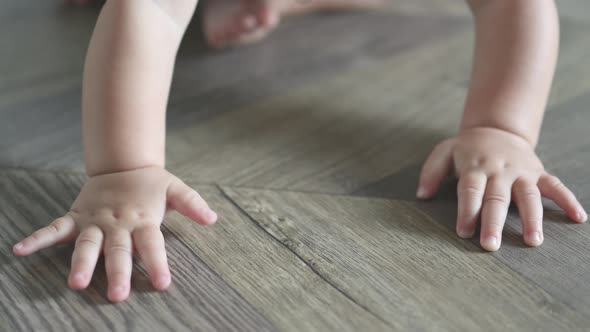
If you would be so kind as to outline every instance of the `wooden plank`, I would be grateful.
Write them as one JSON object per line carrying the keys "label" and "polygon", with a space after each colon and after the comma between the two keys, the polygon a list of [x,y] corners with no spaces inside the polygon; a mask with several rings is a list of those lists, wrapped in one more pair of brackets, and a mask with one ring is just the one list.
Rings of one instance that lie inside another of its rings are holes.
{"label": "wooden plank", "polygon": [[501,263],[491,255],[482,252],[467,241],[459,241],[453,234],[424,214],[413,203],[377,199],[224,187],[224,191],[265,230],[315,267],[319,273],[353,299],[376,313],[383,319],[399,328],[419,330],[471,330],[502,331],[568,330],[586,328],[590,317],[584,307],[570,307]]}
{"label": "wooden plank", "polygon": [[[468,8],[465,1],[449,0],[396,0],[389,3],[382,10],[407,15],[452,16],[466,16],[470,15]],[[58,2],[46,2],[40,3],[33,0],[4,0],[1,7],[0,16],[4,19],[16,16],[30,16],[33,11],[42,15],[55,10],[58,5]],[[560,0],[556,2],[561,16],[570,19],[575,19],[581,22],[588,22],[588,17],[583,15],[590,10],[590,6],[586,0]],[[81,9],[75,8],[79,11]]]}
{"label": "wooden plank", "polygon": [[[471,25],[467,19],[450,19],[443,16],[402,16],[389,12],[385,13],[312,16],[290,19],[263,44],[224,52],[204,52],[198,41],[200,32],[193,28],[186,37],[179,59],[171,99],[169,119],[169,159],[172,169],[197,181],[311,191],[349,193],[403,169],[420,163],[435,142],[453,133],[459,121],[471,55]],[[15,19],[4,20],[0,35],[0,72],[0,127],[0,166],[82,171],[79,106],[82,62],[97,9],[70,9],[53,6],[13,1],[2,5]],[[588,62],[590,38],[586,26],[563,22],[560,64],[551,100],[553,106],[590,91],[590,67],[579,64]],[[444,1],[407,3],[426,8],[447,8]],[[430,128],[432,116],[445,119],[437,128]],[[37,61],[37,54],[44,54],[44,62]],[[346,38],[337,38],[343,31],[348,31]],[[399,132],[401,137],[386,134]],[[34,122],[35,132],[29,129]]]}
{"label": "wooden plank", "polygon": [[[590,45],[590,37],[580,25],[574,24],[564,24],[562,30],[561,53],[558,64],[554,83],[537,150],[547,169],[561,176],[584,199],[589,196],[583,192],[582,185],[586,181],[585,170],[590,154],[587,153],[590,142],[590,137],[586,134],[587,128],[586,123],[590,122],[590,114],[587,110],[587,106],[590,101],[590,82],[587,78],[590,74],[590,67],[581,65],[590,61],[590,48],[580,46]],[[414,147],[425,152],[398,169],[391,167],[391,173],[373,182],[369,182],[351,192],[357,195],[373,196],[409,200],[414,200],[417,183],[423,161],[434,145],[434,141],[429,148],[427,142],[417,142]],[[455,203],[455,183],[449,183],[438,198]],[[459,115],[454,115],[454,119],[458,121]]]}
{"label": "wooden plank", "polygon": [[[171,147],[169,157],[172,165],[185,161],[184,145],[174,148],[174,140],[182,140],[185,131],[195,130],[202,121],[231,110],[239,109],[295,90],[300,87],[370,63],[405,51],[454,29],[465,23],[433,18],[420,20],[381,14],[348,14],[334,16],[304,17],[286,22],[266,43],[234,51],[218,53],[203,53],[191,39],[197,39],[194,32],[188,35],[179,58],[171,102],[169,121]],[[0,117],[10,118],[10,123],[2,120],[0,166],[82,171],[79,123],[79,105],[81,62],[87,41],[92,13],[85,11],[83,15],[68,10],[64,22],[59,24],[62,14],[35,21],[38,14],[27,17],[23,10],[16,31],[24,31],[22,35],[39,36],[40,40],[23,38],[16,34],[7,36],[9,53],[0,56],[11,58],[2,69],[9,74],[1,76],[0,86],[7,87],[0,94]],[[41,67],[30,55],[41,53],[40,47],[45,47],[48,58]],[[335,35],[351,25],[364,28],[351,30],[347,38],[335,39]],[[25,128],[37,117],[43,120],[36,123],[38,135]],[[314,38],[309,38],[309,33],[302,26],[315,31]],[[221,142],[222,137],[213,136],[208,140]],[[223,178],[228,174],[218,174],[216,178]],[[73,34],[76,27],[81,31]]]}
{"label": "wooden plank", "polygon": [[[169,112],[168,160],[171,171],[201,183],[212,182],[270,188],[339,193],[362,191],[367,186],[418,167],[436,142],[454,133],[459,122],[466,88],[471,52],[471,26],[468,20],[426,17],[414,18],[381,13],[369,14],[353,14],[303,17],[290,20],[263,44],[225,52],[204,53],[197,43],[197,32],[191,31],[187,37],[179,58]],[[0,138],[0,166],[82,171],[79,106],[81,59],[95,10],[66,10],[38,21],[40,11],[33,11],[30,17],[22,9],[16,30],[39,39],[29,40],[11,32],[8,53],[0,53],[0,57],[14,59],[2,69],[10,75],[0,77],[0,86],[8,87],[0,97]],[[563,27],[562,55],[550,104],[557,105],[590,91],[590,67],[578,65],[588,61],[590,38],[584,26],[567,23]],[[44,68],[32,59],[30,54],[39,54],[46,43],[49,56]],[[334,38],[350,26],[363,27],[349,32],[346,38]],[[19,75],[20,67],[25,67],[32,75]],[[30,131],[31,123],[35,123],[35,132]]]}
{"label": "wooden plank", "polygon": [[[495,254],[501,261],[552,293],[561,300],[576,307],[587,307],[590,303],[590,224],[577,225],[571,222],[554,204],[548,203],[544,219],[545,240],[542,246],[534,250],[523,250],[521,236],[522,230],[519,218],[515,210],[511,215],[507,232],[510,246]],[[547,116],[538,150],[548,169],[562,179],[574,192],[586,208],[590,208],[590,180],[588,176],[588,166],[590,162],[590,139],[588,133],[590,93],[583,96],[575,98],[551,110]]]}
{"label": "wooden plank", "polygon": [[[531,283],[544,289],[554,298],[572,308],[587,308],[590,303],[590,232],[590,224],[576,224],[572,222],[560,211],[550,208],[545,211],[544,222],[544,230],[545,238],[544,242],[540,247],[532,248],[526,246],[523,241],[521,221],[516,210],[512,209],[507,220],[503,235],[503,243],[499,251],[489,254],[525,278]],[[456,206],[453,202],[436,201],[438,202],[416,204],[421,210],[437,222],[446,226],[449,232],[453,234],[455,228]],[[479,248],[479,238],[477,233],[471,242]],[[590,313],[584,309],[585,315]]]}
{"label": "wooden plank", "polygon": [[1,27],[0,32],[0,71],[3,75],[0,81],[0,94],[3,98],[2,104],[14,100],[21,96],[27,96],[33,98],[51,88],[65,78],[76,79],[76,83],[80,83],[85,55],[98,12],[95,8],[69,8],[54,2],[38,3],[30,0],[20,1],[9,0],[10,4],[3,2],[0,6]]}
{"label": "wooden plank", "polygon": [[[252,105],[246,105],[204,123],[186,122],[186,128],[174,130],[169,139],[170,167],[184,176],[196,179],[234,185],[331,193],[347,193],[361,190],[368,185],[409,168],[419,168],[434,144],[443,138],[454,134],[461,117],[463,100],[467,90],[468,65],[471,53],[471,31],[465,27],[461,31],[387,57],[378,59],[284,95],[280,95]],[[567,25],[564,29],[564,37],[557,78],[550,101],[551,108],[590,91],[587,68],[579,65],[590,55],[590,49],[580,48],[580,41],[590,41],[586,29],[576,25]],[[444,65],[431,66],[436,62]]]}
{"label": "wooden plank", "polygon": [[555,2],[556,3],[561,17],[577,21],[578,22],[589,23],[590,21],[585,13],[590,12],[590,2],[583,0],[560,0]]}
{"label": "wooden plank", "polygon": [[590,113],[587,108],[590,103],[590,90],[585,94],[571,99],[549,110],[546,116],[537,150],[547,169],[558,175],[573,188],[581,200],[590,203],[590,183],[587,176],[587,166],[590,162],[590,139],[587,125],[590,121]]}
{"label": "wooden plank", "polygon": [[[328,192],[349,192],[367,183],[381,178],[423,156],[433,143],[453,132],[458,123],[463,96],[465,92],[464,76],[452,76],[452,72],[467,70],[460,58],[469,54],[456,54],[455,46],[469,43],[469,34],[462,33],[389,56],[385,59],[373,61],[317,83],[309,85],[284,96],[279,96],[223,114],[205,123],[187,124],[186,128],[175,130],[169,137],[170,168],[186,177],[203,181],[214,181],[218,183]],[[432,117],[433,108],[443,113],[439,122],[425,121]],[[426,66],[433,70],[427,75],[414,76]],[[431,66],[435,61],[450,61],[447,66]],[[408,82],[409,75],[416,79]]]}
{"label": "wooden plank", "polygon": [[[542,246],[537,248],[526,248],[523,243],[520,219],[516,210],[511,211],[505,228],[502,248],[492,255],[547,291],[560,300],[576,308],[589,306],[590,300],[590,224],[577,225],[572,223],[552,202],[546,202],[544,221],[545,240]],[[587,110],[590,100],[590,93],[571,99],[550,109],[547,114],[538,148],[539,153],[547,169],[561,178],[574,192],[587,209],[590,205],[590,181],[587,175],[587,166],[590,162],[590,138],[587,134],[587,125],[590,121],[590,114]],[[420,168],[418,163],[354,193],[363,196],[383,197],[415,201],[415,190]],[[456,181],[448,180],[435,200],[423,204],[419,203],[420,209],[454,233],[456,216]],[[479,238],[476,233],[472,243],[479,245]]]}
{"label": "wooden plank", "polygon": [[[386,10],[396,13],[413,16],[447,16],[466,17],[471,16],[466,1],[446,0],[412,0],[404,1],[397,0],[391,1]],[[585,0],[559,0],[555,1],[561,18],[578,22],[589,23],[586,13],[590,12],[590,3]]]}
{"label": "wooden plank", "polygon": [[183,239],[185,243],[244,298],[253,305],[281,331],[382,331],[391,330],[391,326],[348,297],[317,274],[314,264],[302,259],[288,249],[288,245],[278,242],[244,214],[240,209],[227,203],[225,196],[215,187],[198,187],[219,214],[221,219],[214,227],[202,228],[195,228],[177,216],[172,216],[168,223],[171,233]]}
{"label": "wooden plank", "polygon": [[[66,280],[69,270],[72,245],[50,249],[26,258],[18,258],[13,255],[11,246],[25,235],[46,224],[56,217],[62,215],[76,195],[82,180],[80,176],[43,173],[33,175],[18,171],[0,171],[0,267],[0,331],[30,331],[35,330],[56,331],[105,330],[119,331],[131,330],[160,331],[164,330],[185,331],[201,330],[206,331],[266,331],[275,330],[272,325],[201,260],[182,238],[170,236],[173,231],[167,226],[163,228],[167,239],[167,250],[173,278],[171,289],[163,293],[154,292],[144,269],[137,262],[134,267],[131,298],[125,303],[111,306],[106,298],[106,277],[102,258],[89,289],[81,292],[75,292],[67,288]],[[186,228],[193,228],[196,232],[196,226],[183,219]]]}

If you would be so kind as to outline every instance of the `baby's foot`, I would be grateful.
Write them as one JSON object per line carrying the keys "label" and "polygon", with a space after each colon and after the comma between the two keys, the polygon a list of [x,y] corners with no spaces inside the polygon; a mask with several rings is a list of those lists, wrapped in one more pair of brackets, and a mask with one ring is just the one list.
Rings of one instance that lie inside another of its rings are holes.
{"label": "baby's foot", "polygon": [[218,48],[233,45],[254,42],[262,38],[277,25],[280,17],[280,10],[276,4],[283,0],[208,0],[205,4],[203,21],[205,34],[208,44],[213,47]]}
{"label": "baby's foot", "polygon": [[207,40],[210,46],[218,48],[227,46],[254,42],[260,40],[276,27],[283,15],[300,14],[313,11],[330,10],[364,9],[375,8],[384,4],[386,0],[206,0],[204,11],[204,29]]}

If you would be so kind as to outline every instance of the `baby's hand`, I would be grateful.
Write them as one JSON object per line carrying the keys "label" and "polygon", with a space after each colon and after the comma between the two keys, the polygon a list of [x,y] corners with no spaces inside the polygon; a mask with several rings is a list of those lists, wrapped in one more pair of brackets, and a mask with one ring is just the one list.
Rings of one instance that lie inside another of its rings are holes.
{"label": "baby's hand", "polygon": [[499,250],[503,228],[511,199],[517,204],[522,221],[524,241],[531,246],[539,246],[543,241],[542,223],[543,217],[542,195],[556,202],[576,222],[585,222],[587,218],[586,213],[571,191],[556,178],[545,171],[531,144],[519,136],[502,130],[490,128],[474,128],[463,131],[456,137],[444,141],[437,146],[424,164],[419,182],[418,197],[424,199],[432,197],[437,191],[442,180],[453,171],[459,179],[458,186],[458,214],[456,226],[457,234],[463,238],[471,238],[474,234],[479,216],[481,215],[481,233],[480,242],[483,248],[490,251]]}
{"label": "baby's hand", "polygon": [[163,235],[159,229],[167,208],[172,208],[202,225],[210,225],[216,221],[217,216],[197,193],[179,179],[158,166],[134,170],[91,177],[85,184],[69,212],[46,227],[40,229],[14,246],[14,253],[22,257],[56,244],[76,240],[68,283],[72,289],[85,289],[89,284],[99,256],[104,250],[106,271],[108,280],[108,297],[112,302],[124,301],[129,296],[132,267],[132,255],[135,248],[143,261],[155,288],[161,290],[166,289],[171,281],[167,260]]}

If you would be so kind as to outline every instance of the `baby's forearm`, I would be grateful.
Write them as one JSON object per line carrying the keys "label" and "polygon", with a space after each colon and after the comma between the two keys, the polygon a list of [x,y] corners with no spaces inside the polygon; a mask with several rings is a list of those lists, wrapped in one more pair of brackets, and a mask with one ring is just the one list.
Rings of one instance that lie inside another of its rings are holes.
{"label": "baby's forearm", "polygon": [[84,72],[83,95],[83,129],[86,170],[89,176],[151,166],[165,166],[165,113],[176,53],[184,32],[198,0],[109,0],[104,6],[97,23],[89,48]]}
{"label": "baby's forearm", "polygon": [[557,12],[553,0],[469,0],[476,22],[476,43],[473,70],[470,89],[466,103],[461,129],[476,127],[493,127],[514,133],[528,140],[531,144],[536,145],[549,92],[554,73],[558,49],[558,21]]}

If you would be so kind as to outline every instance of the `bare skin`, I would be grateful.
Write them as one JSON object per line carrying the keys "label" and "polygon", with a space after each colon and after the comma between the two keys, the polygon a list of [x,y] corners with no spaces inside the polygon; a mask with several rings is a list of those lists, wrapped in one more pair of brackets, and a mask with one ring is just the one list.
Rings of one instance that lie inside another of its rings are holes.
{"label": "bare skin", "polygon": [[585,222],[587,218],[586,212],[569,189],[556,178],[546,172],[534,151],[538,138],[556,63],[558,46],[558,20],[554,2],[550,0],[524,0],[520,1],[498,0],[491,2],[484,0],[471,0],[470,4],[476,20],[476,45],[472,78],[460,132],[456,137],[446,141],[437,146],[424,165],[417,196],[422,199],[433,197],[443,177],[452,172],[459,178],[457,232],[459,236],[466,238],[472,237],[477,221],[481,219],[480,243],[484,249],[491,251],[498,250],[501,244],[502,232],[510,202],[514,201],[518,206],[523,224],[524,240],[530,247],[543,243],[541,195],[553,200],[576,222]]}
{"label": "bare skin", "polygon": [[205,3],[204,29],[209,45],[218,48],[255,42],[264,38],[277,26],[282,17],[317,11],[332,11],[369,9],[383,6],[387,0],[263,0],[210,0]]}
{"label": "bare skin", "polygon": [[[129,295],[133,247],[138,250],[156,289],[165,289],[171,282],[162,235],[159,230],[166,209],[175,209],[201,225],[211,225],[218,217],[197,193],[165,169],[164,157],[166,104],[176,52],[197,0],[108,0],[101,13],[90,45],[85,68],[83,94],[83,119],[86,168],[89,178],[68,213],[15,245],[14,254],[24,256],[59,243],[76,240],[69,282],[71,289],[83,289],[90,282],[98,256],[104,252],[109,284],[108,297],[112,302],[124,301]],[[549,0],[470,0],[470,5],[476,19],[477,40],[472,78],[460,132],[437,146],[424,164],[417,195],[421,200],[433,197],[445,177],[453,173],[459,178],[457,232],[460,237],[472,238],[477,222],[481,223],[481,246],[488,251],[498,250],[509,203],[514,200],[522,217],[524,242],[534,247],[543,243],[541,195],[553,200],[576,222],[585,222],[588,216],[571,191],[556,178],[546,172],[535,151],[543,115],[555,66],[558,46],[558,23],[554,1]]]}
{"label": "bare skin", "polygon": [[58,243],[76,240],[68,283],[72,289],[84,289],[89,285],[100,253],[104,252],[106,270],[109,284],[108,298],[115,302],[125,300],[129,296],[133,250],[137,252],[142,260],[155,288],[162,291],[170,285],[171,277],[168,267],[164,241],[160,228],[166,209],[174,209],[201,225],[210,225],[216,221],[217,216],[197,193],[177,178],[160,167],[148,167],[135,170],[113,173],[91,177],[86,183],[67,214],[23,240],[21,248],[15,248],[18,255],[28,255],[38,250],[52,246]]}
{"label": "bare skin", "polygon": [[83,129],[86,169],[89,178],[68,213],[14,246],[15,255],[29,255],[48,246],[77,238],[68,282],[72,289],[83,289],[90,282],[98,256],[104,252],[108,281],[108,298],[114,302],[125,301],[129,296],[133,246],[137,250],[148,270],[154,287],[162,291],[171,283],[159,226],[167,208],[174,209],[200,224],[207,225],[214,223],[218,217],[197,193],[165,169],[165,113],[176,53],[185,30],[197,4],[196,0],[153,1],[149,0],[110,0],[104,5],[91,40],[84,70],[83,95]]}

